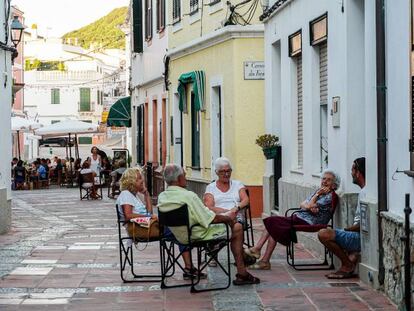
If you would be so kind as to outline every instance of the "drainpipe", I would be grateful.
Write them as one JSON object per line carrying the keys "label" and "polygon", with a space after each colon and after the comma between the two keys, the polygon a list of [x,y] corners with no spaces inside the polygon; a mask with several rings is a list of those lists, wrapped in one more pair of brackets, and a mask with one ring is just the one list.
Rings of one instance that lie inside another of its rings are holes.
{"label": "drainpipe", "polygon": [[378,280],[380,285],[384,285],[385,270],[383,260],[384,257],[382,221],[381,216],[381,212],[388,210],[387,203],[387,140],[386,117],[386,86],[385,63],[385,5],[384,0],[376,0],[376,70],[377,122],[377,159],[378,181],[378,212],[377,216],[378,226],[379,265],[379,271]]}

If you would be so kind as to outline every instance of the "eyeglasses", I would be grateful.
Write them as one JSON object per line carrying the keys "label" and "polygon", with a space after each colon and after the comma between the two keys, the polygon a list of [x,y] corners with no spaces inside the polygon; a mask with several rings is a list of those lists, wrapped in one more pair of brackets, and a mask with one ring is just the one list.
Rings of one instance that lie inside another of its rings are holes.
{"label": "eyeglasses", "polygon": [[229,175],[233,172],[232,171],[231,169],[227,170],[218,170],[217,173],[221,175]]}

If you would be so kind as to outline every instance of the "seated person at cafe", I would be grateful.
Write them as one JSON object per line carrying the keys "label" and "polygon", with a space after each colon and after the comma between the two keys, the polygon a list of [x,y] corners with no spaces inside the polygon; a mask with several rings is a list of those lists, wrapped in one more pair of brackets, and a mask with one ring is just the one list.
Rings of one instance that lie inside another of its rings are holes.
{"label": "seated person at cafe", "polygon": [[31,174],[30,180],[34,182],[35,189],[39,187],[39,181],[43,181],[48,179],[47,174],[47,172],[44,166],[42,165],[41,165],[37,160],[33,162],[32,176]]}
{"label": "seated person at cafe", "polygon": [[224,214],[232,210],[237,213],[237,221],[242,224],[245,222],[244,215],[240,210],[247,206],[249,203],[249,198],[246,192],[245,186],[239,181],[231,179],[232,169],[230,161],[226,157],[222,157],[215,160],[215,171],[219,179],[207,185],[203,200],[205,205],[216,214]]}
{"label": "seated person at cafe", "polygon": [[26,170],[24,166],[23,165],[23,161],[19,159],[16,165],[13,170],[14,184],[15,191],[16,190],[24,190],[26,177]]}
{"label": "seated person at cafe", "polygon": [[113,197],[116,190],[119,186],[120,185],[119,178],[118,176],[122,175],[125,172],[126,168],[126,161],[122,159],[118,161],[118,168],[110,173],[111,179],[111,196]]}
{"label": "seated person at cafe", "polygon": [[352,179],[354,184],[358,185],[361,189],[359,195],[354,218],[353,225],[343,229],[334,229],[328,228],[320,230],[318,234],[319,240],[332,252],[341,260],[341,266],[336,272],[325,275],[328,279],[342,279],[354,277],[354,273],[361,249],[360,226],[360,222],[361,218],[360,213],[360,203],[365,197],[365,193],[364,189],[365,185],[365,158],[363,157],[354,160],[351,170]]}
{"label": "seated person at cafe", "polygon": [[[340,178],[336,173],[331,170],[325,170],[322,175],[320,188],[314,192],[304,201],[300,205],[301,211],[291,216],[286,217],[280,216],[272,216],[265,219],[265,229],[257,244],[253,247],[245,249],[245,253],[260,260],[253,265],[248,267],[251,269],[262,270],[271,270],[270,260],[277,243],[278,242],[286,246],[292,241],[291,231],[292,225],[304,225],[327,224],[332,217],[331,211],[332,205],[332,196],[334,192],[340,185]],[[260,258],[260,252],[266,241],[268,241],[264,255]]]}
{"label": "seated person at cafe", "polygon": [[82,165],[82,169],[79,171],[80,175],[92,174],[93,178],[92,177],[91,181],[83,182],[81,186],[83,189],[91,188],[91,198],[96,199],[98,198],[97,193],[96,187],[94,183],[95,178],[96,174],[91,168],[90,170],[90,165],[89,161],[84,161]]}
{"label": "seated person at cafe", "polygon": [[[184,171],[181,167],[175,164],[167,164],[164,169],[164,179],[168,186],[166,190],[159,195],[158,200],[158,207],[160,211],[165,212],[171,211],[177,209],[186,204],[188,208],[190,226],[197,225],[192,232],[192,240],[209,240],[221,237],[225,234],[226,230],[223,223],[228,223],[231,227],[231,248],[236,264],[237,269],[236,278],[233,282],[234,285],[259,284],[260,280],[247,272],[243,259],[243,232],[242,227],[236,225],[236,212],[230,210],[226,215],[216,214],[204,205],[196,193],[186,190],[187,182]],[[188,243],[187,238],[187,231],[179,227],[171,227],[170,229],[175,237],[179,242],[184,244]],[[210,224],[222,224],[218,225],[209,226]]]}
{"label": "seated person at cafe", "polygon": [[[139,169],[137,168],[130,168],[125,170],[120,180],[120,184],[121,192],[116,202],[121,221],[127,221],[137,217],[150,217],[157,220],[157,215],[153,214],[152,198],[146,188],[144,180]],[[185,265],[183,276],[184,279],[196,278],[197,269],[192,264],[190,260],[190,255],[188,249],[184,246],[180,246],[180,251],[183,251],[182,255]],[[131,222],[127,223],[125,228],[127,231],[129,236],[133,237],[133,225]],[[203,273],[201,273],[199,278],[204,278],[207,276]],[[163,235],[172,235],[169,231]]]}

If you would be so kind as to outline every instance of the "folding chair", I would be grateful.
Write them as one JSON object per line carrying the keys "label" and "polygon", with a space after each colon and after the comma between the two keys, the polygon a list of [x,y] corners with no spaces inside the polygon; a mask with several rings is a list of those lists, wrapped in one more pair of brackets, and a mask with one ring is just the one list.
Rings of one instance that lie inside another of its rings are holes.
{"label": "folding chair", "polygon": [[[134,258],[133,249],[134,243],[146,243],[158,241],[161,239],[157,238],[152,238],[148,241],[140,240],[139,238],[135,238],[135,240],[127,234],[126,230],[120,227],[126,226],[128,222],[121,220],[119,208],[122,208],[116,205],[117,220],[118,230],[119,250],[120,260],[120,274],[121,278],[125,283],[138,282],[157,282],[161,281],[161,274],[139,274],[135,273],[134,266]],[[128,267],[133,279],[128,279],[125,274],[128,272],[127,269]],[[162,269],[162,266],[159,268]]]}
{"label": "folding chair", "polygon": [[[326,225],[293,225],[293,216],[302,210],[300,208],[296,208],[288,209],[285,213],[286,218],[289,212],[292,219],[292,241],[286,247],[287,259],[287,263],[291,266],[296,270],[330,270],[334,269],[333,258],[333,254],[324,246],[324,258],[323,262],[319,262],[297,263],[295,261],[294,244],[297,243],[297,232],[317,232],[322,229],[329,227],[333,228],[333,216],[335,212],[338,202],[338,197],[336,193],[332,191],[332,196],[331,217],[330,222]],[[330,260],[328,261],[328,255]]]}
{"label": "folding chair", "polygon": [[[80,200],[88,199],[86,200],[92,199],[91,195],[94,188],[95,187],[96,188],[95,182],[95,178],[93,174],[94,173],[87,173],[85,174],[79,174],[78,181],[80,192]],[[102,189],[100,186],[100,196],[96,191],[96,195],[97,195],[96,199],[102,199]],[[85,194],[83,194],[83,191],[85,191]],[[86,186],[85,184],[90,184]]]}
{"label": "folding chair", "polygon": [[[250,204],[243,208],[244,216],[245,221],[243,225],[244,237],[244,245],[245,245],[249,248],[254,246],[254,241],[253,226],[252,221]],[[246,192],[249,197],[249,192],[247,188],[246,187]]]}
{"label": "folding chair", "polygon": [[[226,235],[220,238],[209,240],[192,240],[191,237],[193,228],[200,225],[197,224],[190,226],[188,210],[187,205],[184,205],[179,208],[168,212],[163,212],[159,210],[159,216],[160,230],[162,234],[160,242],[160,250],[162,273],[161,288],[169,288],[187,286],[191,285],[191,292],[193,293],[216,290],[227,289],[230,285],[231,280],[230,267],[230,242],[229,227],[225,223],[226,231]],[[184,269],[178,260],[182,255],[182,251],[175,257],[174,244],[179,245],[178,241],[165,238],[163,232],[165,227],[186,227],[188,244],[184,245],[190,249],[190,259],[193,263],[193,258],[191,250],[196,249],[197,257],[197,271],[202,272],[212,260],[216,261],[219,268],[223,271],[227,278],[227,284],[223,286],[202,288],[198,285],[200,281],[200,276],[198,273],[196,278],[191,278],[191,283],[167,285],[165,280],[170,276],[166,275],[175,267],[176,263],[183,271]],[[218,259],[218,252],[227,246],[227,264],[222,264]],[[207,261],[202,260],[205,252],[209,256]],[[215,225],[224,225],[222,224],[210,224],[210,226]]]}

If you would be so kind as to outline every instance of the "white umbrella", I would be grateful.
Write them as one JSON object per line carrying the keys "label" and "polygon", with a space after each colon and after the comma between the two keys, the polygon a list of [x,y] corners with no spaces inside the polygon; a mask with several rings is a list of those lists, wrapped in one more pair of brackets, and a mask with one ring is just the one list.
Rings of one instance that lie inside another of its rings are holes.
{"label": "white umbrella", "polygon": [[[42,128],[35,130],[35,134],[45,137],[49,137],[64,136],[69,135],[69,158],[73,157],[72,156],[71,151],[71,135],[74,134],[75,136],[75,158],[76,156],[76,152],[79,156],[79,152],[77,149],[77,140],[76,138],[77,134],[81,134],[96,133],[98,132],[98,125],[76,120],[64,120]],[[70,167],[72,171],[72,166],[70,166]]]}
{"label": "white umbrella", "polygon": [[85,122],[76,120],[64,120],[39,129],[35,130],[36,135],[52,137],[53,136],[64,136],[72,134],[81,134],[94,133],[98,132],[98,125]]}

